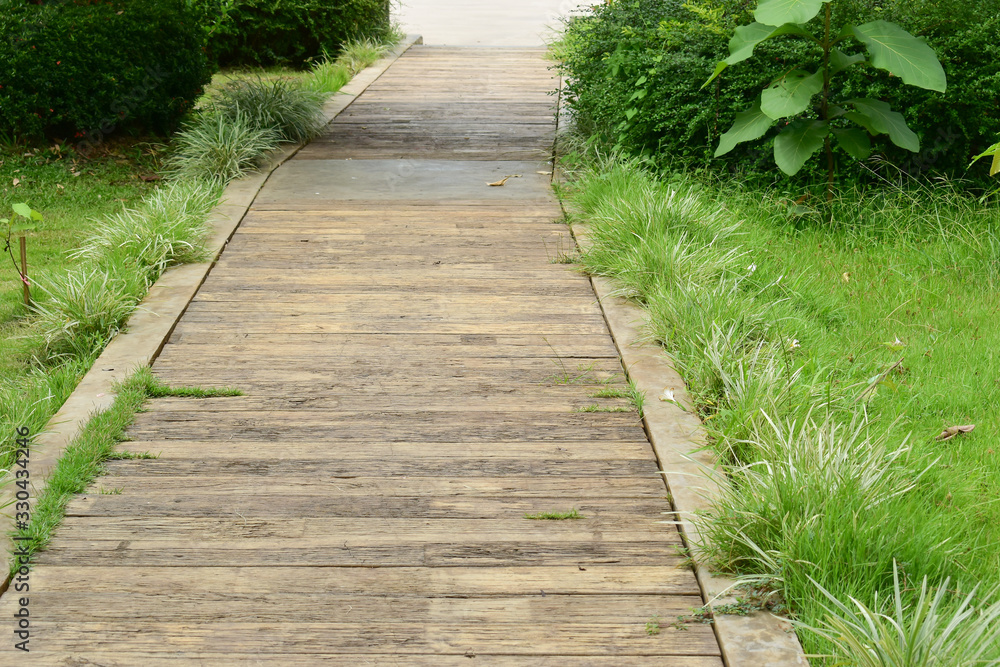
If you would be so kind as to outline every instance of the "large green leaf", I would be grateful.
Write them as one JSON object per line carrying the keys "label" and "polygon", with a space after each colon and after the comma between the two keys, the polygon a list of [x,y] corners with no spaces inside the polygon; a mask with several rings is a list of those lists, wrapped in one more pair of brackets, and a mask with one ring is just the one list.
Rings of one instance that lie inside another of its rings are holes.
{"label": "large green leaf", "polygon": [[762,92],[760,108],[764,114],[775,120],[800,114],[807,109],[813,96],[822,91],[824,80],[823,71],[812,74],[803,70],[794,70],[772,84]]}
{"label": "large green leaf", "polygon": [[868,134],[864,131],[859,129],[850,128],[848,129],[834,129],[832,132],[841,148],[857,160],[866,160],[870,155],[872,150],[871,141]]}
{"label": "large green leaf", "polygon": [[820,11],[823,4],[832,0],[761,0],[753,15],[756,21],[767,25],[778,26],[787,23],[803,24],[814,18]]}
{"label": "large green leaf", "polygon": [[752,23],[748,25],[737,27],[729,44],[730,56],[717,64],[714,72],[702,87],[706,86],[719,76],[727,67],[749,59],[753,54],[756,46],[770,38],[782,35],[791,34],[801,36],[816,41],[814,37],[800,26],[792,24],[787,24],[776,27],[759,23]]}
{"label": "large green leaf", "polygon": [[993,176],[1000,172],[1000,143],[996,143],[981,154],[975,157],[970,165],[984,158],[992,157],[992,162],[990,170],[990,176]]}
{"label": "large green leaf", "polygon": [[25,218],[31,218],[32,209],[25,203],[17,203],[12,205],[13,212],[18,215]]}
{"label": "large green leaf", "polygon": [[791,124],[775,138],[774,149],[775,162],[782,171],[789,175],[795,175],[810,157],[823,146],[825,140],[829,133],[829,127],[827,121],[811,120],[813,121],[801,120]]}
{"label": "large green leaf", "polygon": [[877,100],[862,98],[848,101],[857,111],[844,114],[846,118],[864,127],[872,134],[888,134],[892,142],[898,146],[913,152],[919,152],[920,148],[919,138],[908,127],[903,116],[897,112],[892,111],[887,103]]}
{"label": "large green leaf", "polygon": [[866,45],[871,56],[871,64],[898,77],[906,84],[945,93],[947,85],[945,73],[934,51],[923,41],[918,39],[895,24],[879,20],[853,28],[854,36]]}
{"label": "large green leaf", "polygon": [[729,152],[740,143],[757,139],[763,136],[771,126],[775,122],[761,111],[760,103],[756,102],[748,111],[737,113],[735,121],[731,129],[721,136],[719,145],[715,153],[716,158]]}
{"label": "large green leaf", "polygon": [[830,64],[830,74],[832,76],[856,64],[867,61],[863,54],[847,55],[842,50],[834,48],[831,53]]}

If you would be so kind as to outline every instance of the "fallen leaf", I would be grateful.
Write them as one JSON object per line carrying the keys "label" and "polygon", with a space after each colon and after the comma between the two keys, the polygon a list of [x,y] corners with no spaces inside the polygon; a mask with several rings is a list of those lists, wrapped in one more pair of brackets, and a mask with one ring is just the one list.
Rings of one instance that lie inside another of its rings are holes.
{"label": "fallen leaf", "polygon": [[20,179],[16,178],[14,178],[12,182],[13,186],[15,187],[19,186],[20,182]]}
{"label": "fallen leaf", "polygon": [[975,425],[962,425],[960,426],[954,426],[946,428],[942,433],[934,439],[938,441],[946,441],[962,433],[968,433],[974,430]]}
{"label": "fallen leaf", "polygon": [[850,282],[850,272],[846,272],[842,274],[842,278],[843,282],[848,283]]}
{"label": "fallen leaf", "polygon": [[510,176],[507,176],[500,180],[495,182],[489,183],[487,184],[491,187],[501,187],[505,185]]}
{"label": "fallen leaf", "polygon": [[64,189],[64,186],[61,184],[56,184],[56,187],[59,189]]}
{"label": "fallen leaf", "polygon": [[544,175],[548,176],[553,174],[552,173],[551,171],[537,171],[536,173],[540,175]]}
{"label": "fallen leaf", "polygon": [[157,174],[153,174],[149,175],[140,175],[141,180],[147,182],[151,182],[161,180],[161,176]]}
{"label": "fallen leaf", "polygon": [[667,402],[675,402],[674,392],[672,388],[664,388],[663,393],[659,396],[659,400]]}

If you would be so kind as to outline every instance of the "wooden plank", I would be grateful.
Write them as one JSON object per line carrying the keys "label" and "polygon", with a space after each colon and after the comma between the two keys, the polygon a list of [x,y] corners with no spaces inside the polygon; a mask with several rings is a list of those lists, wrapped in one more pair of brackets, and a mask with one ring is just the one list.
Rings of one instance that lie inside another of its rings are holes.
{"label": "wooden plank", "polygon": [[547,620],[565,614],[566,621],[599,625],[644,625],[655,615],[666,625],[678,615],[690,613],[695,600],[688,596],[624,596],[618,595],[574,596],[572,609],[566,610],[566,598],[558,596],[497,597],[487,598],[430,598],[332,595],[323,591],[291,594],[278,591],[267,593],[265,605],[253,597],[219,594],[211,590],[203,598],[168,590],[137,593],[133,596],[67,591],[41,591],[32,596],[32,603],[45,608],[47,621],[71,621],[86,613],[88,606],[94,606],[87,615],[94,621],[128,620],[138,614],[161,614],[160,622],[232,623],[237,622],[279,623],[290,617],[301,623],[366,624],[372,618],[382,618],[386,626],[417,624],[426,620],[439,623],[462,619],[469,624],[489,623],[500,626],[519,626],[529,619]]}
{"label": "wooden plank", "polygon": [[468,542],[456,546],[452,536],[439,543],[429,542],[410,544],[372,545],[346,542],[340,535],[327,539],[300,539],[276,545],[270,540],[211,541],[196,545],[188,543],[157,541],[61,540],[36,561],[41,566],[119,567],[124,566],[213,567],[221,565],[245,567],[269,566],[328,567],[409,567],[464,566],[485,567],[523,565],[575,565],[585,567],[601,564],[661,566],[666,555],[675,553],[681,545],[679,538],[674,543],[653,541],[534,543],[520,539],[510,541]]}
{"label": "wooden plank", "polygon": [[[325,449],[329,456],[319,452],[310,458],[292,460],[284,458],[280,448],[280,442],[276,442],[273,458],[253,458],[243,462],[211,459],[211,451],[203,451],[197,460],[180,460],[110,461],[107,465],[109,482],[115,483],[115,477],[132,475],[187,476],[201,474],[211,476],[222,474],[289,480],[305,477],[319,477],[330,482],[336,478],[379,477],[523,477],[526,481],[538,477],[598,477],[613,476],[658,479],[657,467],[654,462],[631,459],[583,461],[515,458],[490,458],[479,461],[454,457],[425,456],[418,459],[397,459],[377,460],[362,458],[357,451],[336,443],[326,443]],[[344,454],[340,457],[333,456],[340,452]]]}
{"label": "wooden plank", "polygon": [[[366,443],[363,450],[372,458],[433,456],[439,459],[476,458],[480,460],[498,458],[511,459],[585,461],[602,460],[618,461],[627,460],[649,461],[650,449],[647,442],[577,443],[512,442],[504,443],[502,449],[490,442],[420,443]],[[178,440],[148,439],[128,441],[119,446],[120,451],[138,453],[148,452],[160,459],[190,459],[195,451],[203,458],[210,453],[212,459],[267,460],[274,457],[274,445],[269,442],[239,440],[227,438],[212,440]],[[342,448],[331,448],[329,443],[306,442],[282,442],[281,447],[283,455],[291,459],[308,459],[335,458],[344,461],[345,454]]]}
{"label": "wooden plank", "polygon": [[[310,568],[306,573],[295,567],[205,567],[199,576],[183,568],[161,567],[121,567],[112,569],[65,566],[49,566],[32,572],[32,590],[133,594],[144,594],[157,590],[193,593],[209,590],[236,596],[260,594],[263,590],[290,593],[311,593],[323,591],[329,594],[428,597],[540,595],[622,595],[624,590],[633,595],[701,595],[691,571],[668,562],[662,566],[629,566],[597,565],[581,570],[575,565],[480,568],[476,567],[388,568]],[[5,606],[10,604],[6,596],[0,600]]]}
{"label": "wooden plank", "polygon": [[102,539],[118,542],[163,541],[195,544],[220,540],[240,541],[265,540],[276,546],[287,540],[318,540],[334,536],[340,538],[339,544],[400,545],[454,540],[457,534],[470,541],[503,541],[550,542],[605,541],[618,542],[654,540],[672,544],[677,538],[676,528],[671,524],[636,516],[609,520],[596,517],[563,521],[517,521],[510,527],[500,525],[493,519],[419,519],[340,517],[267,518],[263,517],[178,517],[132,516],[110,522],[100,517],[76,517],[57,528],[59,539],[74,541],[93,540],[98,533]]}
{"label": "wooden plank", "polygon": [[60,649],[67,651],[104,650],[165,651],[172,646],[189,651],[224,651],[245,652],[266,651],[310,654],[342,651],[370,653],[374,657],[386,654],[400,656],[429,653],[461,655],[492,652],[519,655],[559,655],[568,657],[591,654],[672,656],[677,655],[718,655],[718,648],[711,626],[693,625],[682,630],[667,626],[658,635],[648,636],[641,624],[618,625],[559,622],[525,622],[520,625],[467,624],[458,622],[393,625],[390,632],[379,624],[295,623],[214,623],[210,624],[164,623],[134,619],[107,622],[32,622],[32,639],[49,650]]}
{"label": "wooden plank", "polygon": [[[198,485],[193,487],[190,476],[138,475],[118,476],[112,471],[89,489],[88,496],[112,489],[124,496],[147,496],[160,494],[167,498],[185,494],[196,494],[202,496],[244,496],[255,493],[267,496],[276,496],[286,493],[298,495],[333,495],[339,498],[362,496],[395,497],[511,497],[570,498],[584,492],[607,498],[631,498],[664,499],[666,492],[662,481],[654,474],[595,478],[591,476],[543,478],[530,477],[454,476],[339,476],[335,478],[287,477],[279,482],[265,478],[249,479],[227,474],[224,466],[214,466],[214,474],[200,475]],[[133,466],[141,471],[149,466],[137,463]]]}
{"label": "wooden plank", "polygon": [[[490,496],[399,496],[383,497],[339,496],[334,493],[314,494],[277,493],[273,494],[234,494],[226,498],[192,492],[167,498],[156,494],[103,495],[97,494],[76,496],[66,509],[66,516],[114,517],[142,515],[146,516],[263,517],[269,518],[310,516],[316,517],[417,518],[495,519],[499,521],[527,521],[524,515],[575,509],[582,515],[602,518],[623,517],[636,514],[654,519],[664,519],[673,513],[662,498],[607,498],[595,500],[583,490],[571,495],[548,498],[540,497],[499,498]],[[108,479],[109,485],[114,487],[115,479]]]}
{"label": "wooden plank", "polygon": [[[247,665],[293,667],[316,665],[328,665],[334,667],[355,667],[359,665],[376,664],[370,654],[345,654],[339,651],[334,654],[293,654],[269,652],[242,653],[238,651],[224,653],[196,652],[166,648],[157,653],[131,651],[127,653],[94,651],[89,649],[80,652],[77,659],[84,664],[100,665],[104,667],[175,667],[180,661],[193,667],[243,667]],[[462,655],[418,654],[405,656],[405,664],[417,667],[468,667],[471,657],[494,667],[565,667],[567,658],[560,656],[533,656],[525,657],[468,652]],[[664,667],[664,658],[660,656],[589,656],[577,655],[573,657],[574,667]],[[670,656],[669,667],[722,667],[721,658],[712,656]],[[67,658],[66,653],[31,650],[31,664],[41,667],[65,667]],[[395,658],[387,656],[391,664],[402,664]]]}
{"label": "wooden plank", "polygon": [[[451,334],[447,335],[331,334],[301,334],[291,339],[285,334],[268,333],[247,335],[233,334],[226,336],[176,332],[172,337],[159,358],[173,354],[189,355],[196,352],[208,358],[229,353],[272,354],[279,360],[295,358],[298,353],[316,360],[329,356],[363,356],[377,349],[380,353],[405,349],[410,353],[429,358],[460,356],[465,359],[484,357],[579,359],[618,358],[616,350],[608,335],[580,335],[574,334],[548,338],[539,335],[503,336]],[[224,290],[213,287],[203,287],[198,296],[207,299],[252,299],[265,290]]]}

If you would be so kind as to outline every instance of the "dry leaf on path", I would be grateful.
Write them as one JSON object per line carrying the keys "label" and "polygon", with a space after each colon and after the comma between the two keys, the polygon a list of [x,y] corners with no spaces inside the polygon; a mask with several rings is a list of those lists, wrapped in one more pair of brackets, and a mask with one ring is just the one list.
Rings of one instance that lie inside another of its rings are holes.
{"label": "dry leaf on path", "polygon": [[939,435],[934,439],[938,441],[946,441],[962,433],[967,433],[973,431],[976,425],[962,425],[960,426],[954,426],[947,428]]}
{"label": "dry leaf on path", "polygon": [[500,180],[495,182],[490,183],[486,184],[493,187],[500,187],[505,185],[507,181],[511,178],[519,178],[522,176],[519,174],[510,175],[506,176]]}

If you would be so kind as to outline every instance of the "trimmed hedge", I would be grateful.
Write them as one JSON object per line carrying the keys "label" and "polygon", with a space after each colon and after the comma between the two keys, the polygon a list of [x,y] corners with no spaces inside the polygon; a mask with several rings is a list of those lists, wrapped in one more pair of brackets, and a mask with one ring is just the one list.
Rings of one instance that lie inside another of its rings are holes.
{"label": "trimmed hedge", "polygon": [[39,137],[45,135],[99,143],[104,136],[120,129],[166,133],[175,128],[183,114],[190,109],[212,75],[204,49],[205,32],[186,0],[76,0],[36,4],[21,0],[0,0],[0,133],[17,137]]}
{"label": "trimmed hedge", "polygon": [[364,37],[384,38],[390,30],[389,0],[193,0],[206,25],[213,26],[209,44],[210,55],[222,66],[264,66],[276,64],[300,66],[307,60],[321,56],[325,52],[336,53],[346,40]]}
{"label": "trimmed hedge", "polygon": [[[749,107],[765,85],[792,67],[810,68],[819,58],[803,40],[785,39],[761,44],[752,59],[728,69],[717,83],[701,90],[716,63],[728,55],[728,42],[734,27],[752,22],[753,0],[618,0],[593,7],[593,12],[570,20],[560,54],[568,81],[567,98],[583,128],[632,154],[644,154],[660,164],[676,159],[692,165],[775,173],[769,139],[743,144],[721,160],[712,157],[719,135],[730,128],[736,113]],[[834,98],[861,95],[881,99],[906,116],[907,122],[921,138],[921,153],[917,155],[892,145],[884,135],[876,138],[873,145],[888,160],[911,174],[965,176],[971,157],[993,144],[1000,133],[1000,71],[995,58],[995,45],[1000,42],[1000,0],[837,0],[833,3],[835,23],[862,23],[879,18],[895,22],[916,35],[925,37],[938,54],[948,76],[948,92],[942,94],[906,86],[880,70],[855,68],[834,79]],[[847,154],[839,152],[842,176],[858,176],[863,170]],[[985,170],[973,169],[967,175],[985,178]],[[819,30],[818,20],[809,27]]]}

